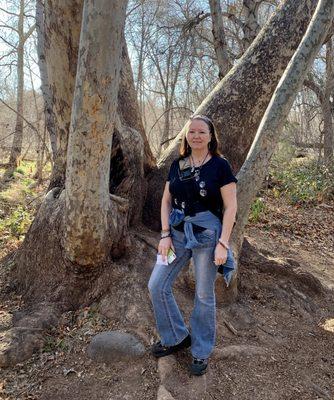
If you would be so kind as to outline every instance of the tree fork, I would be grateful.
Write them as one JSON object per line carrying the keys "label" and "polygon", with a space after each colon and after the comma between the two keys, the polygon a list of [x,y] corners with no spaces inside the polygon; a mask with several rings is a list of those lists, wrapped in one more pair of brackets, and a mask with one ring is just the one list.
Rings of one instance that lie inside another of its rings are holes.
{"label": "tree fork", "polygon": [[[121,1],[110,5],[109,0],[102,0],[97,3],[90,0],[85,0],[83,14],[79,51],[78,67],[72,111],[70,131],[67,153],[66,186],[65,190],[64,235],[63,245],[67,255],[71,261],[83,265],[97,265],[104,260],[112,243],[119,239],[119,228],[116,217],[108,219],[108,211],[113,208],[109,193],[110,160],[112,139],[115,122],[119,81],[122,38],[122,32],[124,27],[127,1]],[[110,51],[100,51],[108,46],[112,46]],[[112,235],[108,234],[111,227]]]}
{"label": "tree fork", "polygon": [[[223,153],[229,160],[235,173],[241,167],[254,138],[259,125],[281,76],[299,44],[307,28],[308,24],[317,4],[317,0],[304,0],[296,2],[295,0],[285,0],[261,31],[241,59],[206,98],[195,112],[207,115],[214,120],[222,147]],[[144,222],[158,231],[160,208],[155,205],[160,204],[163,186],[167,176],[168,169],[173,159],[177,156],[177,151],[183,133],[183,129],[162,155],[158,162],[157,168],[150,174],[147,200],[144,211]]]}

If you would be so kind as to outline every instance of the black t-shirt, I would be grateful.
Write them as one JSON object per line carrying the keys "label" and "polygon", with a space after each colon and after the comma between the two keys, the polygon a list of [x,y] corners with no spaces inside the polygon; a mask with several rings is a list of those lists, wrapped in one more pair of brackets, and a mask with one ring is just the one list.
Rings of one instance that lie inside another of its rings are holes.
{"label": "black t-shirt", "polygon": [[197,171],[198,177],[195,175],[189,179],[184,180],[180,179],[179,159],[173,161],[171,165],[167,180],[170,182],[169,189],[172,196],[172,207],[185,210],[185,215],[193,215],[197,212],[209,210],[221,220],[223,208],[223,202],[220,190],[221,187],[232,182],[238,182],[237,178],[234,176],[229,163],[226,159],[220,156],[212,156],[212,158],[200,167],[195,168],[195,174]]}

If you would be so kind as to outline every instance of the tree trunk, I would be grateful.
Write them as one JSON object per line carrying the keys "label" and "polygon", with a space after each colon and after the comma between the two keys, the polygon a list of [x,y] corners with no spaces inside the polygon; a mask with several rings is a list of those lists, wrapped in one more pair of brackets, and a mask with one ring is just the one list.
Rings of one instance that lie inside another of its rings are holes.
{"label": "tree trunk", "polygon": [[257,0],[243,0],[243,11],[245,20],[244,24],[243,33],[244,31],[244,36],[242,40],[244,50],[245,52],[252,43],[256,37],[260,30],[260,26],[258,22],[258,13],[261,1]]}
{"label": "tree trunk", "polygon": [[[112,138],[115,122],[121,59],[122,35],[125,19],[126,1],[120,1],[111,6],[108,0],[101,0],[97,3],[93,0],[85,0],[79,50],[78,68],[73,105],[67,157],[65,200],[65,216],[64,220],[65,234],[63,244],[67,255],[71,261],[83,265],[97,265],[105,259],[111,246],[110,240],[114,242],[119,230],[115,219],[111,214],[111,230],[108,215],[111,208],[109,190],[110,161]],[[100,51],[111,45],[111,51]],[[113,234],[110,238],[109,228]]]}
{"label": "tree trunk", "polygon": [[42,0],[36,0],[36,18],[37,40],[37,45],[38,63],[40,72],[41,82],[41,89],[43,96],[44,104],[45,124],[47,128],[49,134],[52,153],[54,162],[57,152],[56,133],[53,110],[52,103],[52,97],[49,85],[47,69],[47,66],[45,58],[45,33],[44,10],[44,4]]}
{"label": "tree trunk", "polygon": [[128,199],[129,203],[129,225],[135,225],[140,223],[142,219],[142,211],[145,200],[147,189],[147,184],[145,176],[155,165],[155,160],[152,154],[146,135],[138,105],[132,70],[125,39],[123,32],[122,39],[122,54],[121,71],[118,96],[117,116],[113,139],[110,163],[110,168],[111,172],[109,186],[110,192],[118,196]]}
{"label": "tree trunk", "polygon": [[63,187],[65,182],[66,160],[71,113],[77,66],[77,62],[81,24],[83,0],[45,0],[45,56],[47,67],[47,72],[48,80],[51,92],[57,143],[57,151],[51,176],[49,186],[49,190],[55,187]]}
{"label": "tree trunk", "polygon": [[[206,114],[214,120],[221,143],[222,152],[230,160],[234,172],[238,171],[245,159],[263,115],[277,84],[306,30],[308,24],[317,2],[305,0],[297,2],[293,0],[285,0],[259,34],[248,50],[230,72],[207,97],[197,109],[196,113]],[[150,175],[148,194],[144,212],[145,222],[158,230],[159,224],[160,208],[156,206],[161,202],[162,189],[167,176],[168,169],[172,161],[177,156],[177,152],[184,130],[175,138],[158,162],[158,168]]]}
{"label": "tree trunk", "polygon": [[[57,155],[49,186],[49,190],[55,187],[63,187],[65,183],[66,157],[70,120],[70,115],[74,88],[82,13],[83,0],[77,0],[73,3],[68,0],[62,0],[56,3],[52,0],[47,0],[45,11],[46,57],[48,68],[49,80],[52,91],[55,117],[55,122],[57,129]],[[130,153],[126,142],[124,148],[120,148],[121,141],[117,140],[113,142],[111,165],[114,174],[110,177],[110,191],[123,197],[130,186],[145,189],[137,180],[139,174],[144,175],[140,172],[143,167],[145,175],[154,167],[155,162],[148,144],[138,107],[137,99],[135,93],[132,71],[125,40],[124,41],[122,55],[122,65],[119,89],[118,112],[121,125],[120,131],[125,132],[129,126],[128,134],[134,137],[133,144],[141,142],[141,146],[144,157],[143,166],[139,167],[131,161],[125,159],[124,154]],[[142,213],[134,203],[134,196],[130,196],[130,222],[136,221]],[[140,194],[144,201],[146,193],[144,189]],[[52,54],[58,54],[57,58]],[[142,140],[138,138],[138,133]],[[119,136],[119,132],[115,134]]]}
{"label": "tree trunk", "polygon": [[19,38],[17,48],[17,109],[15,129],[8,167],[8,171],[6,171],[6,175],[10,174],[18,165],[22,150],[23,132],[23,106],[24,84],[24,0],[20,0],[20,7],[18,23],[18,32]]}
{"label": "tree trunk", "polygon": [[145,174],[152,170],[156,163],[150,148],[146,135],[142,120],[142,117],[139,109],[133,74],[125,38],[123,31],[122,42],[122,57],[120,81],[119,86],[117,110],[122,124],[136,130],[142,138],[144,146],[144,166]]}
{"label": "tree trunk", "polygon": [[37,154],[36,171],[33,177],[33,178],[37,180],[37,184],[38,184],[42,183],[43,179],[44,156],[44,155],[46,144],[46,134],[47,128],[45,124],[44,126],[43,132],[42,136],[38,136],[37,149]]}
{"label": "tree trunk", "polygon": [[[334,5],[333,0],[320,0],[309,27],[301,43],[292,59],[277,88],[266,111],[251,148],[247,156],[246,160],[238,174],[238,219],[232,235],[232,242],[236,255],[240,253],[241,248],[244,236],[244,231],[248,218],[250,207],[253,200],[263,181],[268,169],[270,160],[280,136],[282,129],[297,93],[302,85],[308,71],[323,43],[334,16]],[[236,278],[231,288],[231,290],[236,289]]]}
{"label": "tree trunk", "polygon": [[227,46],[224,29],[222,15],[222,11],[220,3],[220,0],[209,0],[212,22],[212,30],[214,41],[214,45],[219,71],[219,78],[222,79],[229,71],[233,65],[228,57]]}
{"label": "tree trunk", "polygon": [[322,108],[324,121],[324,162],[328,167],[332,165],[333,161],[334,140],[332,106],[331,98],[334,94],[334,70],[333,66],[334,62],[332,37],[326,44],[326,82],[324,92]]}

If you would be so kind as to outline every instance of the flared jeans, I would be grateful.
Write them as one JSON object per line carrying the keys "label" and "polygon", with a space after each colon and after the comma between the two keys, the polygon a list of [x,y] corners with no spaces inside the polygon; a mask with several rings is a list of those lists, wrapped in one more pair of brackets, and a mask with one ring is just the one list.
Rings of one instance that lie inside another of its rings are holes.
{"label": "flared jeans", "polygon": [[[216,341],[216,312],[215,283],[218,267],[214,263],[214,251],[216,246],[215,231],[208,229],[194,234],[199,244],[190,250],[185,248],[185,234],[171,227],[172,240],[177,258],[170,265],[155,264],[148,285],[158,332],[160,336],[162,345],[171,346],[178,344],[190,333],[191,337],[191,353],[194,358],[208,358],[212,352]],[[183,317],[173,295],[172,286],[181,269],[187,265],[192,256],[193,260],[196,284],[194,304],[190,319],[190,332],[185,323]]]}

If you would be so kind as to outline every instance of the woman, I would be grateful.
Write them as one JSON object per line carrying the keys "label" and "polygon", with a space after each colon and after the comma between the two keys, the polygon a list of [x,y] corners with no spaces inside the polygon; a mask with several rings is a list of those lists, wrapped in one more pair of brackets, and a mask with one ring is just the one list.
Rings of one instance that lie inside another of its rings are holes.
{"label": "woman", "polygon": [[[190,372],[195,375],[202,375],[207,371],[208,359],[214,348],[216,336],[215,281],[218,269],[223,271],[225,280],[228,285],[234,271],[233,255],[228,243],[237,212],[236,191],[236,179],[227,160],[222,157],[218,150],[218,141],[213,123],[207,116],[195,115],[188,121],[185,135],[182,140],[180,150],[180,158],[172,162],[164,191],[161,206],[161,220],[162,228],[158,251],[159,255],[148,284],[158,331],[162,339],[152,346],[153,356],[161,357],[191,346],[192,362],[190,366]],[[180,271],[188,262],[193,257],[196,285],[194,306],[190,319],[191,335],[185,324],[172,292],[172,285]],[[177,254],[175,260],[165,265],[170,248]]]}

